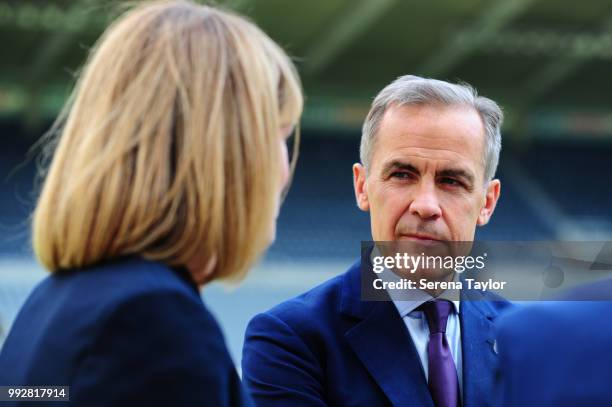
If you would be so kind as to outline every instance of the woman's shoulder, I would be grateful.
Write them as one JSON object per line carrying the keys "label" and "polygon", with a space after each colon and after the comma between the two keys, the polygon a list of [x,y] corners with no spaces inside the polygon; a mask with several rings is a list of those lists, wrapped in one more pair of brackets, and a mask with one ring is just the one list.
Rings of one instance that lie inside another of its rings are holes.
{"label": "woman's shoulder", "polygon": [[141,286],[138,290],[131,289],[129,295],[122,295],[101,323],[91,354],[107,363],[110,359],[122,364],[128,361],[136,365],[146,366],[151,365],[150,369],[166,368],[166,364],[170,363],[175,366],[189,367],[190,375],[202,380],[206,377],[215,376],[217,371],[234,370],[233,364],[229,355],[222,332],[216,320],[206,307],[197,291],[181,280],[175,271],[164,266],[158,270],[156,265],[140,265],[145,275],[135,279]]}
{"label": "woman's shoulder", "polygon": [[208,335],[220,336],[221,332],[215,320],[204,304],[196,287],[184,271],[156,262],[134,257],[116,260],[84,269],[72,270],[57,273],[42,283],[32,295],[31,302],[43,304],[52,299],[57,305],[56,312],[74,315],[79,325],[93,325],[97,327],[89,332],[99,332],[111,326],[124,323],[140,327],[144,334],[163,328],[164,324],[191,324],[192,328]]}
{"label": "woman's shoulder", "polygon": [[[50,383],[51,378],[70,382],[89,369],[107,369],[109,373],[105,377],[116,377],[120,371],[130,371],[129,366],[145,366],[144,371],[151,371],[163,367],[171,370],[171,366],[188,367],[187,371],[198,381],[216,369],[233,369],[220,328],[202,301],[197,290],[172,269],[160,264],[139,260],[125,260],[81,270],[54,274],[43,281],[29,296],[16,319],[4,345],[0,360],[0,365],[23,364],[22,372],[14,369],[11,377],[15,383],[23,381],[27,372],[35,372],[42,381]],[[27,366],[21,359],[24,354],[31,356]]]}
{"label": "woman's shoulder", "polygon": [[92,278],[98,280],[99,292],[95,295],[102,295],[108,298],[111,313],[115,315],[114,319],[125,316],[133,324],[144,324],[150,322],[155,326],[150,329],[158,329],[165,324],[176,326],[183,324],[191,324],[191,332],[197,331],[199,327],[202,333],[222,335],[216,321],[203,302],[197,287],[184,269],[170,267],[164,264],[139,258],[131,258],[103,265],[83,273],[92,272]]}
{"label": "woman's shoulder", "polygon": [[84,268],[57,272],[43,284],[42,291],[50,291],[56,294],[60,291],[70,292],[70,298],[79,298],[109,307],[116,307],[140,297],[157,297],[164,294],[177,297],[184,297],[203,306],[197,287],[189,278],[186,272],[177,268],[173,268],[161,263],[144,259],[139,257],[127,257]]}
{"label": "woman's shoulder", "polygon": [[[182,404],[198,404],[212,395],[224,395],[235,375],[235,368],[228,351],[219,325],[205,306],[196,288],[181,274],[181,270],[170,268],[162,264],[140,260],[129,260],[99,266],[95,269],[81,271],[81,278],[85,278],[87,272],[93,273],[87,278],[104,287],[94,296],[106,303],[104,314],[91,329],[91,342],[84,357],[79,362],[72,380],[71,396],[85,404],[95,395],[96,399],[107,397],[109,401],[137,395],[156,404],[172,395],[176,398],[187,397],[191,402]],[[91,391],[92,387],[96,389],[113,389],[110,394],[101,395],[100,391]]]}

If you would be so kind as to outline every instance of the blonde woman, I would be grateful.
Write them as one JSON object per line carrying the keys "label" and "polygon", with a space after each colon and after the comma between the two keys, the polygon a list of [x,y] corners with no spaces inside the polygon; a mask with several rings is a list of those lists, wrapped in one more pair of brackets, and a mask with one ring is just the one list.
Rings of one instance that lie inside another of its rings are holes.
{"label": "blonde woman", "polygon": [[33,246],[37,258],[52,273],[30,295],[13,325],[0,356],[0,385],[70,386],[70,401],[76,405],[207,405],[216,406],[249,404],[225,345],[219,327],[201,300],[199,289],[211,280],[239,280],[273,240],[281,196],[290,176],[286,140],[301,115],[302,97],[298,79],[291,61],[277,45],[252,23],[231,13],[185,1],[164,1],[141,5],[120,17],[102,36],[84,68],[70,102],[60,119],[61,130],[33,218]]}

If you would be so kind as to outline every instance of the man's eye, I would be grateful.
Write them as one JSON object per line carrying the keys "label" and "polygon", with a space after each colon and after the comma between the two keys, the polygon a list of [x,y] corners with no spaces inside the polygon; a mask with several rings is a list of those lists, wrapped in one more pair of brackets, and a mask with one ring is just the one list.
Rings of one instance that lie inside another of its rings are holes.
{"label": "man's eye", "polygon": [[391,174],[391,178],[408,179],[409,179],[413,176],[410,173],[406,172],[394,172]]}
{"label": "man's eye", "polygon": [[451,178],[443,178],[439,181],[442,183],[446,185],[455,186],[462,186],[463,184],[459,181],[455,179]]}

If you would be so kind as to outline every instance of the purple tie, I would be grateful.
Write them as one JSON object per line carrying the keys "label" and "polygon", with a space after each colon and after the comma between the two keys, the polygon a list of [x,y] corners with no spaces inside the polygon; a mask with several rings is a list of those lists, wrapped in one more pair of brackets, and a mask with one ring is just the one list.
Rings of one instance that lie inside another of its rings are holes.
{"label": "purple tie", "polygon": [[459,387],[456,369],[450,349],[445,335],[448,317],[452,309],[453,305],[450,301],[442,300],[435,300],[424,303],[419,307],[426,315],[430,333],[428,348],[428,385],[433,400],[436,407],[456,407],[460,406],[459,397]]}

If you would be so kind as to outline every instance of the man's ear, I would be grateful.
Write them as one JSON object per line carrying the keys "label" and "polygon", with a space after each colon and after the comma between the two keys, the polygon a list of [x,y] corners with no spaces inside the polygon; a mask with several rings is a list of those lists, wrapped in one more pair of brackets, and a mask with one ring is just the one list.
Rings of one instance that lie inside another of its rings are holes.
{"label": "man's ear", "polygon": [[362,211],[369,211],[370,207],[368,198],[367,194],[366,183],[366,170],[364,166],[359,163],[355,163],[353,166],[353,172],[354,188],[357,205]]}
{"label": "man's ear", "polygon": [[501,185],[500,181],[498,179],[494,179],[489,182],[487,188],[484,200],[484,204],[481,209],[478,217],[477,224],[480,226],[486,225],[489,221],[495,209],[498,200],[500,195]]}

